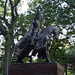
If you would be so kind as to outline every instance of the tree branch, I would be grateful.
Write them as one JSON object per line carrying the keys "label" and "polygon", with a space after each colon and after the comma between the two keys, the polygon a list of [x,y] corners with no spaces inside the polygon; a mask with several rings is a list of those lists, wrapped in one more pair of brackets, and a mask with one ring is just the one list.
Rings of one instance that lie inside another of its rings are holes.
{"label": "tree branch", "polygon": [[17,10],[17,8],[16,8],[18,4],[20,1],[21,0],[15,0],[14,4],[15,2],[15,5],[13,7],[15,11],[16,17],[19,16]]}
{"label": "tree branch", "polygon": [[65,2],[71,7],[75,9],[75,6],[73,5],[69,2],[67,1],[69,0],[61,0],[59,1],[64,1]]}
{"label": "tree branch", "polygon": [[67,1],[65,1],[69,6],[75,9],[75,6],[71,4]]}
{"label": "tree branch", "polygon": [[6,28],[2,23],[0,20],[0,30],[3,36],[7,35],[6,34]]}
{"label": "tree branch", "polygon": [[16,7],[20,1],[21,0],[17,0],[17,1],[13,7]]}
{"label": "tree branch", "polygon": [[19,16],[18,11],[17,13],[17,8],[15,8],[15,11],[16,17]]}
{"label": "tree branch", "polygon": [[5,20],[6,13],[7,11],[6,10],[7,0],[6,0],[4,8],[4,13],[3,17],[0,17],[0,19],[4,21],[7,26],[9,27],[9,23],[8,22],[6,18]]}
{"label": "tree branch", "polygon": [[7,20],[8,19],[6,19],[2,17],[0,17],[0,19],[4,21],[7,26],[9,27],[10,25]]}
{"label": "tree branch", "polygon": [[10,2],[11,7],[13,7],[12,1],[10,0],[9,0]]}
{"label": "tree branch", "polygon": [[1,35],[2,35],[1,31],[0,34]]}
{"label": "tree branch", "polygon": [[6,0],[4,8],[4,14],[3,18],[5,19],[6,14],[6,10],[7,0]]}
{"label": "tree branch", "polygon": [[[17,2],[15,2],[15,5],[13,5],[11,0],[8,1],[10,1],[11,9],[12,21],[11,23],[13,23],[16,18],[18,17],[18,13],[16,9],[16,7],[20,1],[21,0],[17,0]],[[15,15],[16,13],[16,17]],[[15,13],[15,14],[14,15],[14,13]]]}
{"label": "tree branch", "polygon": [[3,17],[0,17],[1,20],[4,20]]}
{"label": "tree branch", "polygon": [[15,16],[14,15],[14,10],[13,5],[11,0],[8,1],[10,1],[11,9],[12,21],[13,22]]}

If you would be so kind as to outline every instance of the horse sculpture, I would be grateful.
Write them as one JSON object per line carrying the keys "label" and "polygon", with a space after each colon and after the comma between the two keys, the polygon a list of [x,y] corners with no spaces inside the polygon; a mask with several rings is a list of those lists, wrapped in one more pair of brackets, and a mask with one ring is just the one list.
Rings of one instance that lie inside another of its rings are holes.
{"label": "horse sculpture", "polygon": [[[50,41],[52,35],[53,35],[53,39],[56,39],[57,40],[59,36],[59,29],[57,27],[53,26],[48,26],[42,31],[40,31],[40,15],[38,11],[39,11],[39,7],[37,10],[37,12],[35,18],[33,20],[32,26],[31,27],[27,33],[28,34],[24,35],[24,37],[15,45],[13,58],[12,59],[13,62],[19,62],[23,63],[22,60],[22,59],[26,57],[30,57],[30,61],[31,60],[31,56],[35,56],[38,52],[38,58],[47,58],[45,59],[49,62],[51,62],[50,58],[49,57],[49,47],[51,43],[50,44],[51,39]],[[33,50],[32,54],[33,55],[29,56],[29,53]]]}
{"label": "horse sculpture", "polygon": [[51,38],[53,34],[53,40],[58,40],[59,36],[59,29],[57,27],[53,26],[48,26],[41,32],[40,33],[38,36],[37,41],[36,39],[35,49],[33,51],[32,55],[35,56],[38,52],[38,58],[45,59],[46,57],[46,61],[51,62],[50,58],[49,57],[49,47],[51,43]]}
{"label": "horse sculpture", "polygon": [[45,59],[45,57],[47,61],[50,62],[51,62],[50,58],[49,57],[49,49],[51,37],[51,35],[53,35],[53,39],[57,40],[59,36],[59,29],[57,27],[53,26],[49,26],[47,27],[42,31],[41,31],[36,39],[36,42],[34,46],[36,47],[32,48],[30,44],[30,38],[29,40],[27,39],[29,38],[23,39],[27,41],[23,43],[21,43],[25,46],[21,48],[18,47],[18,44],[16,44],[15,48],[15,52],[13,57],[13,61],[16,62],[23,62],[21,60],[26,57],[30,57],[28,56],[32,49],[33,49],[32,55],[35,56],[38,52],[38,58]]}

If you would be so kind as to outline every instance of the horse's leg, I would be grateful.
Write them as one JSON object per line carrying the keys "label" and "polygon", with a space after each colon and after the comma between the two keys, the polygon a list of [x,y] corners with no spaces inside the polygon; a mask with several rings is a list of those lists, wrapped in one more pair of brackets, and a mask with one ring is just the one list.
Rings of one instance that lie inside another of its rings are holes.
{"label": "horse's leg", "polygon": [[12,62],[17,62],[21,61],[18,56],[20,55],[20,51],[21,51],[18,47],[16,43],[14,50],[14,54],[12,60]]}
{"label": "horse's leg", "polygon": [[50,47],[46,46],[46,61],[50,63],[51,63],[51,61],[49,57],[49,48]]}
{"label": "horse's leg", "polygon": [[29,60],[32,64],[32,55],[30,56],[26,56],[30,58]]}

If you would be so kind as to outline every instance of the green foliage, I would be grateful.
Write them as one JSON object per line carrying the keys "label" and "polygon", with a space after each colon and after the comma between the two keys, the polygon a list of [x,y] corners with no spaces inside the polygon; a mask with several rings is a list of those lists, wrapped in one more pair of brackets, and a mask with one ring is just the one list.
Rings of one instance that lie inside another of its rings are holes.
{"label": "green foliage", "polygon": [[31,61],[34,63],[43,63],[47,60],[45,59],[39,59],[38,57],[38,59]]}
{"label": "green foliage", "polygon": [[22,60],[24,63],[29,63],[29,59],[30,58],[26,57]]}
{"label": "green foliage", "polygon": [[[75,34],[75,27],[74,29],[75,21],[75,7],[74,9],[75,4],[75,0],[54,0],[56,1],[51,1],[49,2],[45,5],[40,8],[40,10],[41,16],[44,12],[45,9],[45,13],[43,19],[41,21],[41,29],[44,29],[46,25],[47,26],[53,25],[56,26],[60,28],[60,30],[64,28],[67,29],[68,33],[67,33],[66,37],[70,37],[71,35]],[[74,45],[73,47],[70,46],[68,41],[69,39],[70,38],[66,38],[64,39],[60,39],[60,41],[59,41],[53,45],[51,45],[50,50],[50,57],[53,62],[54,60],[58,62],[63,65],[65,64],[65,63],[69,65],[70,63],[72,66],[73,67],[68,66],[68,70],[72,73],[74,73],[75,67],[74,62],[75,64],[74,59],[75,61],[75,49]],[[32,23],[32,21],[36,13],[36,9],[38,5],[38,4],[42,5],[46,2],[50,0],[43,1],[45,0],[33,0],[33,1],[28,3],[29,7],[29,8],[27,12],[28,13],[23,14],[19,14],[18,20],[17,18],[15,25],[14,23],[12,31],[11,29],[8,29],[8,25],[6,28],[10,35],[11,33],[15,36],[13,38],[17,39],[18,40],[19,40],[19,36],[21,35],[24,36],[26,32],[27,32],[30,27]],[[10,25],[12,18],[11,20],[12,16],[10,11],[11,11],[10,3],[9,2],[6,8],[7,12],[6,13],[6,17],[8,17],[7,20]],[[0,17],[2,17],[4,13],[4,11],[3,7],[5,3],[5,0],[0,0]],[[39,59],[38,58],[35,62],[33,59],[33,63],[39,62],[43,62],[46,60],[44,59],[45,60]],[[26,63],[28,63],[29,59],[29,57],[28,59],[27,57],[22,60]],[[3,57],[1,55],[0,59],[1,57],[1,64],[2,62]],[[3,68],[2,69],[2,65],[0,65],[1,66],[0,71],[1,71],[0,73],[1,73]],[[63,6],[62,4],[64,4],[64,2],[68,5]],[[3,47],[5,46],[5,41],[3,44],[2,42]],[[14,1],[16,0],[12,0],[12,1],[14,5]],[[4,51],[4,48],[3,48],[0,49]],[[2,21],[4,24],[6,23]],[[5,36],[8,37],[8,36],[9,35]],[[14,34],[13,32],[14,30]],[[10,42],[10,39],[9,40]]]}
{"label": "green foliage", "polygon": [[3,71],[3,62],[4,54],[1,54],[0,57],[0,75],[2,75]]}

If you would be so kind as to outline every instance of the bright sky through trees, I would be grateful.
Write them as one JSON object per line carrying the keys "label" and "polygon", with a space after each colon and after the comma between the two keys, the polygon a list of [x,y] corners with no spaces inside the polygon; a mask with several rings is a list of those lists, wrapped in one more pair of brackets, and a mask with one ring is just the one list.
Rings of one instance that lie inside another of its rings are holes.
{"label": "bright sky through trees", "polygon": [[29,0],[22,0],[21,3],[23,4],[22,7],[19,8],[18,13],[23,13],[23,15],[26,10],[27,12],[28,6],[27,2],[29,2]]}

